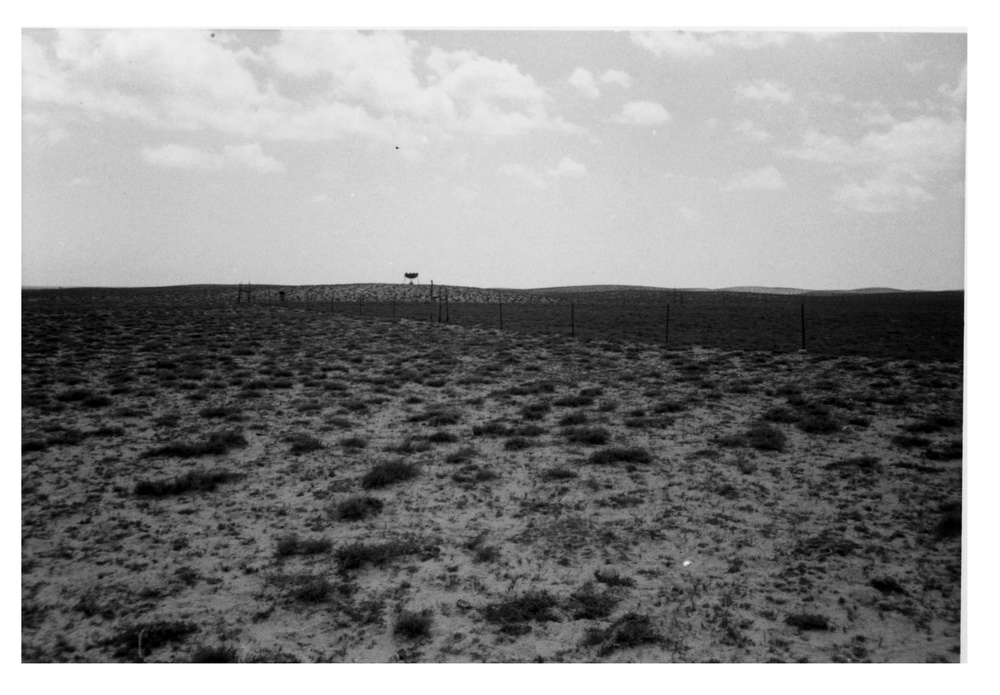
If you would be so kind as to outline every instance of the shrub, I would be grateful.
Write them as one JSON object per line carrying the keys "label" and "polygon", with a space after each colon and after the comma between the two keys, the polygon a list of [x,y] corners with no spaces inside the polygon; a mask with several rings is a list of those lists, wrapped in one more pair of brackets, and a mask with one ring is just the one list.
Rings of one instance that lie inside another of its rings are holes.
{"label": "shrub", "polygon": [[524,437],[513,437],[504,442],[504,449],[512,451],[522,450],[534,446],[531,440]]}
{"label": "shrub", "polygon": [[565,467],[560,466],[543,470],[541,473],[541,477],[545,480],[564,480],[578,477],[578,473],[575,471]]}
{"label": "shrub", "polygon": [[636,447],[614,447],[597,451],[590,455],[589,462],[596,464],[609,464],[618,462],[635,463],[648,463],[653,460],[651,454],[646,450]]}
{"label": "shrub", "polygon": [[829,629],[829,620],[824,616],[816,614],[804,614],[796,614],[787,616],[785,620],[785,624],[804,630],[811,630],[824,631]]}
{"label": "shrub", "polygon": [[574,619],[581,619],[588,620],[604,618],[610,615],[621,599],[620,595],[609,588],[599,592],[592,581],[588,581],[569,597],[568,604],[569,611]]}
{"label": "shrub", "polygon": [[583,427],[583,426],[565,428],[562,433],[570,442],[588,445],[605,445],[610,438],[610,433],[606,428],[598,426]]}
{"label": "shrub", "polygon": [[439,430],[427,436],[427,441],[435,443],[453,443],[458,441],[458,437],[454,434],[445,430]]}
{"label": "shrub", "polygon": [[547,413],[551,410],[551,404],[547,402],[539,402],[526,405],[521,409],[521,412],[523,419],[533,421],[543,419]]}
{"label": "shrub", "polygon": [[777,451],[779,452],[784,451],[786,440],[785,434],[780,430],[770,425],[761,423],[752,426],[746,433],[747,442],[750,446],[759,450]]}
{"label": "shrub", "polygon": [[361,480],[361,484],[364,489],[382,488],[395,483],[411,479],[419,475],[420,469],[418,465],[399,461],[378,463],[366,473]]}
{"label": "shrub", "polygon": [[508,435],[510,431],[509,427],[503,423],[498,421],[494,421],[479,425],[473,426],[473,434],[476,436],[503,437]]}
{"label": "shrub", "polygon": [[410,639],[415,639],[430,636],[430,630],[433,623],[433,616],[430,610],[425,610],[420,612],[403,611],[397,619],[393,630],[393,634],[399,637]]}
{"label": "shrub", "polygon": [[468,463],[477,453],[476,449],[470,446],[469,445],[447,455],[445,459],[447,463],[453,464]]}
{"label": "shrub", "polygon": [[475,464],[467,464],[463,466],[451,476],[455,482],[472,484],[497,479],[500,475],[488,467],[481,467]]}
{"label": "shrub", "polygon": [[365,448],[368,442],[365,438],[358,436],[352,436],[340,440],[340,445],[346,449],[359,450]]}
{"label": "shrub", "polygon": [[355,496],[346,500],[336,507],[334,511],[334,516],[339,520],[355,521],[364,519],[377,514],[383,509],[384,505],[383,501],[377,498],[366,496]]}
{"label": "shrub", "polygon": [[929,446],[931,444],[931,440],[925,437],[906,434],[908,435],[897,435],[892,438],[893,443],[903,448],[916,448]]}
{"label": "shrub", "polygon": [[335,557],[343,570],[358,569],[368,564],[381,566],[398,557],[420,553],[422,549],[415,541],[392,541],[380,544],[368,544],[359,541],[337,549]]}
{"label": "shrub", "polygon": [[314,436],[303,433],[299,433],[290,436],[285,440],[291,443],[291,453],[297,455],[321,449],[324,447],[323,442]]}
{"label": "shrub", "polygon": [[240,411],[236,408],[228,406],[211,406],[203,408],[199,411],[199,415],[204,418],[209,419],[234,417],[239,415]]}
{"label": "shrub", "polygon": [[567,396],[561,397],[553,401],[552,405],[559,407],[580,407],[592,405],[594,400],[592,396],[576,395],[571,395]]}
{"label": "shrub", "polygon": [[630,611],[605,630],[594,628],[588,630],[583,642],[584,646],[591,646],[602,645],[598,653],[601,656],[606,656],[618,649],[628,648],[645,644],[657,644],[663,642],[664,638],[654,627],[649,616],[641,615]]}
{"label": "shrub", "polygon": [[290,598],[307,603],[321,603],[328,600],[334,590],[334,586],[325,577],[313,575],[303,575],[298,578],[289,594]]}
{"label": "shrub", "polygon": [[239,479],[244,476],[224,469],[211,472],[198,470],[170,480],[140,480],[135,487],[136,496],[155,497],[163,497],[182,494],[188,492],[210,492],[215,490],[219,484]]}
{"label": "shrub", "polygon": [[577,412],[572,412],[565,415],[559,419],[558,424],[564,426],[582,425],[588,421],[587,414],[581,411],[575,411]]}
{"label": "shrub", "polygon": [[633,587],[637,584],[634,579],[620,574],[615,570],[605,570],[599,569],[594,571],[594,576],[597,581],[612,586],[629,587]]}
{"label": "shrub", "polygon": [[143,458],[162,456],[175,456],[183,458],[197,457],[211,455],[223,454],[231,449],[247,446],[247,441],[239,430],[213,432],[208,438],[196,443],[174,443],[148,450],[142,454]]}
{"label": "shrub", "polygon": [[238,653],[235,646],[218,646],[202,646],[197,648],[191,655],[191,663],[238,663]]}
{"label": "shrub", "polygon": [[130,658],[139,660],[148,655],[155,649],[168,643],[183,640],[190,634],[199,630],[197,624],[181,621],[156,621],[154,622],[140,623],[124,628],[103,643],[118,647],[113,654],[118,658]]}
{"label": "shrub", "polygon": [[276,554],[277,558],[283,558],[295,555],[315,555],[329,552],[332,547],[332,542],[326,538],[304,539],[299,538],[296,534],[289,534],[280,538],[277,543]]}
{"label": "shrub", "polygon": [[559,622],[559,618],[554,609],[558,606],[559,600],[547,591],[536,591],[532,590],[518,597],[510,598],[496,603],[488,604],[482,609],[483,616],[488,622],[499,623],[508,623],[534,621],[542,622],[547,621]]}
{"label": "shrub", "polygon": [[960,460],[963,456],[963,447],[961,439],[954,439],[940,447],[928,448],[925,452],[925,456],[930,460]]}

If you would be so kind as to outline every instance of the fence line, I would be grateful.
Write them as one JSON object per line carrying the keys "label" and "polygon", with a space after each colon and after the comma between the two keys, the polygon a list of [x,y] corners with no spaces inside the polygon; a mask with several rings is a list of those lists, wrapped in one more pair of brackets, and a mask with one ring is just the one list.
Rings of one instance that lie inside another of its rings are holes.
{"label": "fence line", "polygon": [[[390,320],[407,319],[548,335],[585,340],[628,340],[680,348],[696,345],[734,349],[792,352],[803,349],[822,354],[863,354],[934,359],[956,359],[962,357],[963,321],[961,301],[915,304],[909,299],[893,302],[877,299],[800,298],[792,297],[750,302],[736,296],[733,302],[688,300],[684,307],[663,303],[587,303],[574,300],[562,303],[513,303],[500,300],[494,303],[451,302],[445,287],[433,301],[404,302],[397,299],[376,301],[359,298],[357,302],[284,302],[285,307]],[[807,343],[806,303],[810,317]]]}

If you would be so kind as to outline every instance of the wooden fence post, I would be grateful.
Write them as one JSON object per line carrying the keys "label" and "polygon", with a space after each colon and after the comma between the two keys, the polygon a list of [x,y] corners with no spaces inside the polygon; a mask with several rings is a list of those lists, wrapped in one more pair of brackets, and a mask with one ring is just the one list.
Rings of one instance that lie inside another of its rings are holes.
{"label": "wooden fence post", "polygon": [[665,345],[669,344],[669,334],[670,312],[670,305],[669,302],[666,306],[666,312],[665,335]]}
{"label": "wooden fence post", "polygon": [[804,301],[801,304],[801,330],[802,350],[806,350],[806,339],[805,318]]}
{"label": "wooden fence post", "polygon": [[503,330],[503,314],[502,307],[503,309],[502,297],[499,301],[499,326],[500,330]]}
{"label": "wooden fence post", "polygon": [[571,302],[571,336],[575,338],[575,302]]}

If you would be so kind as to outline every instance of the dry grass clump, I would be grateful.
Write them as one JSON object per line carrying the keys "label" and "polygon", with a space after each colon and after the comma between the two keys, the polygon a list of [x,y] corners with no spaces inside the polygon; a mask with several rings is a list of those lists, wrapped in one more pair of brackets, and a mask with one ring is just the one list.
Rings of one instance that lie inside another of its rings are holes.
{"label": "dry grass clump", "polygon": [[636,586],[636,581],[632,578],[621,575],[617,570],[611,570],[597,569],[594,573],[595,580],[609,586],[628,587],[632,587]]}
{"label": "dry grass clump", "polygon": [[593,453],[589,458],[590,462],[596,464],[611,464],[619,462],[632,463],[650,463],[653,459],[652,455],[646,450],[638,447],[613,447],[599,450]]}
{"label": "dry grass clump", "polygon": [[384,508],[384,502],[377,498],[369,496],[355,496],[343,501],[333,509],[333,517],[339,520],[352,521],[362,520],[378,514]]}
{"label": "dry grass clump", "polygon": [[238,651],[236,647],[231,645],[202,645],[195,649],[190,658],[191,663],[238,663]]}
{"label": "dry grass clump", "polygon": [[785,434],[780,429],[765,423],[756,423],[743,433],[739,434],[719,436],[714,440],[718,445],[726,447],[750,447],[760,450],[782,452],[785,448],[787,439]]}
{"label": "dry grass clump", "polygon": [[304,433],[296,433],[286,438],[287,442],[291,443],[290,452],[295,455],[306,453],[324,448],[323,442],[314,436]]}
{"label": "dry grass clump", "polygon": [[358,569],[369,564],[380,566],[384,565],[396,558],[408,555],[418,554],[423,551],[422,545],[412,540],[398,540],[379,544],[372,544],[359,541],[340,548],[336,551],[335,556],[342,570]]}
{"label": "dry grass clump", "polygon": [[597,589],[593,581],[586,581],[582,587],[570,595],[567,603],[567,607],[573,619],[581,619],[588,620],[604,618],[610,615],[623,597],[620,592],[609,587],[602,590]]}
{"label": "dry grass clump", "polygon": [[569,442],[595,446],[606,444],[609,440],[611,435],[610,431],[603,427],[599,426],[577,426],[565,428],[562,432]]}
{"label": "dry grass clump", "polygon": [[418,465],[400,461],[390,461],[376,464],[361,478],[361,484],[364,489],[373,489],[386,487],[390,485],[417,477],[421,471]]}
{"label": "dry grass clump", "polygon": [[228,430],[211,433],[205,440],[192,443],[174,443],[148,450],[142,454],[143,459],[160,456],[172,456],[187,458],[223,454],[234,448],[246,447],[248,443],[240,430]]}
{"label": "dry grass clump", "polygon": [[193,623],[185,621],[155,621],[134,624],[121,629],[111,637],[104,641],[104,644],[115,647],[114,657],[136,661],[141,661],[155,649],[172,642],[181,641],[191,634],[198,631],[199,627]]}
{"label": "dry grass clump", "polygon": [[566,480],[579,477],[577,472],[564,466],[558,466],[543,470],[540,474],[543,480]]}
{"label": "dry grass clump", "polygon": [[430,635],[431,628],[433,624],[433,612],[429,608],[419,612],[405,611],[401,612],[395,623],[393,630],[393,634],[398,637],[409,639],[417,639],[431,636]]}
{"label": "dry grass clump", "polygon": [[286,558],[294,555],[307,556],[328,553],[332,548],[332,542],[326,538],[304,539],[293,533],[281,537],[277,542],[276,555],[279,558]]}
{"label": "dry grass clump", "polygon": [[594,628],[588,629],[582,642],[583,646],[600,646],[598,656],[606,656],[617,650],[648,644],[659,644],[664,641],[664,637],[654,626],[650,617],[633,612],[629,612],[616,621],[606,629]]}
{"label": "dry grass clump", "polygon": [[210,492],[215,490],[219,484],[241,479],[245,475],[224,469],[216,471],[209,471],[197,470],[169,480],[139,480],[135,486],[135,495],[142,497],[163,497],[183,494],[189,492]]}
{"label": "dry grass clump", "polygon": [[498,623],[513,623],[533,621],[539,622],[552,621],[558,622],[560,618],[556,612],[560,602],[558,598],[545,590],[538,591],[532,590],[522,595],[486,605],[481,609],[483,617],[489,622]]}

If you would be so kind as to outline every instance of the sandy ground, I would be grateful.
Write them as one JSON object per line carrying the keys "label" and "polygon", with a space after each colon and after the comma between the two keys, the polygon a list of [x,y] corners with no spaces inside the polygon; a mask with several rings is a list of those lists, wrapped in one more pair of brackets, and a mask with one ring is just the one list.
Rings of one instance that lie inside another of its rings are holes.
{"label": "sandy ground", "polygon": [[[173,306],[136,303],[125,307],[24,305],[22,396],[22,660],[31,661],[500,662],[924,662],[960,659],[962,364],[692,349],[517,334],[408,321],[375,321],[260,305]],[[394,470],[412,475],[388,482]]]}

